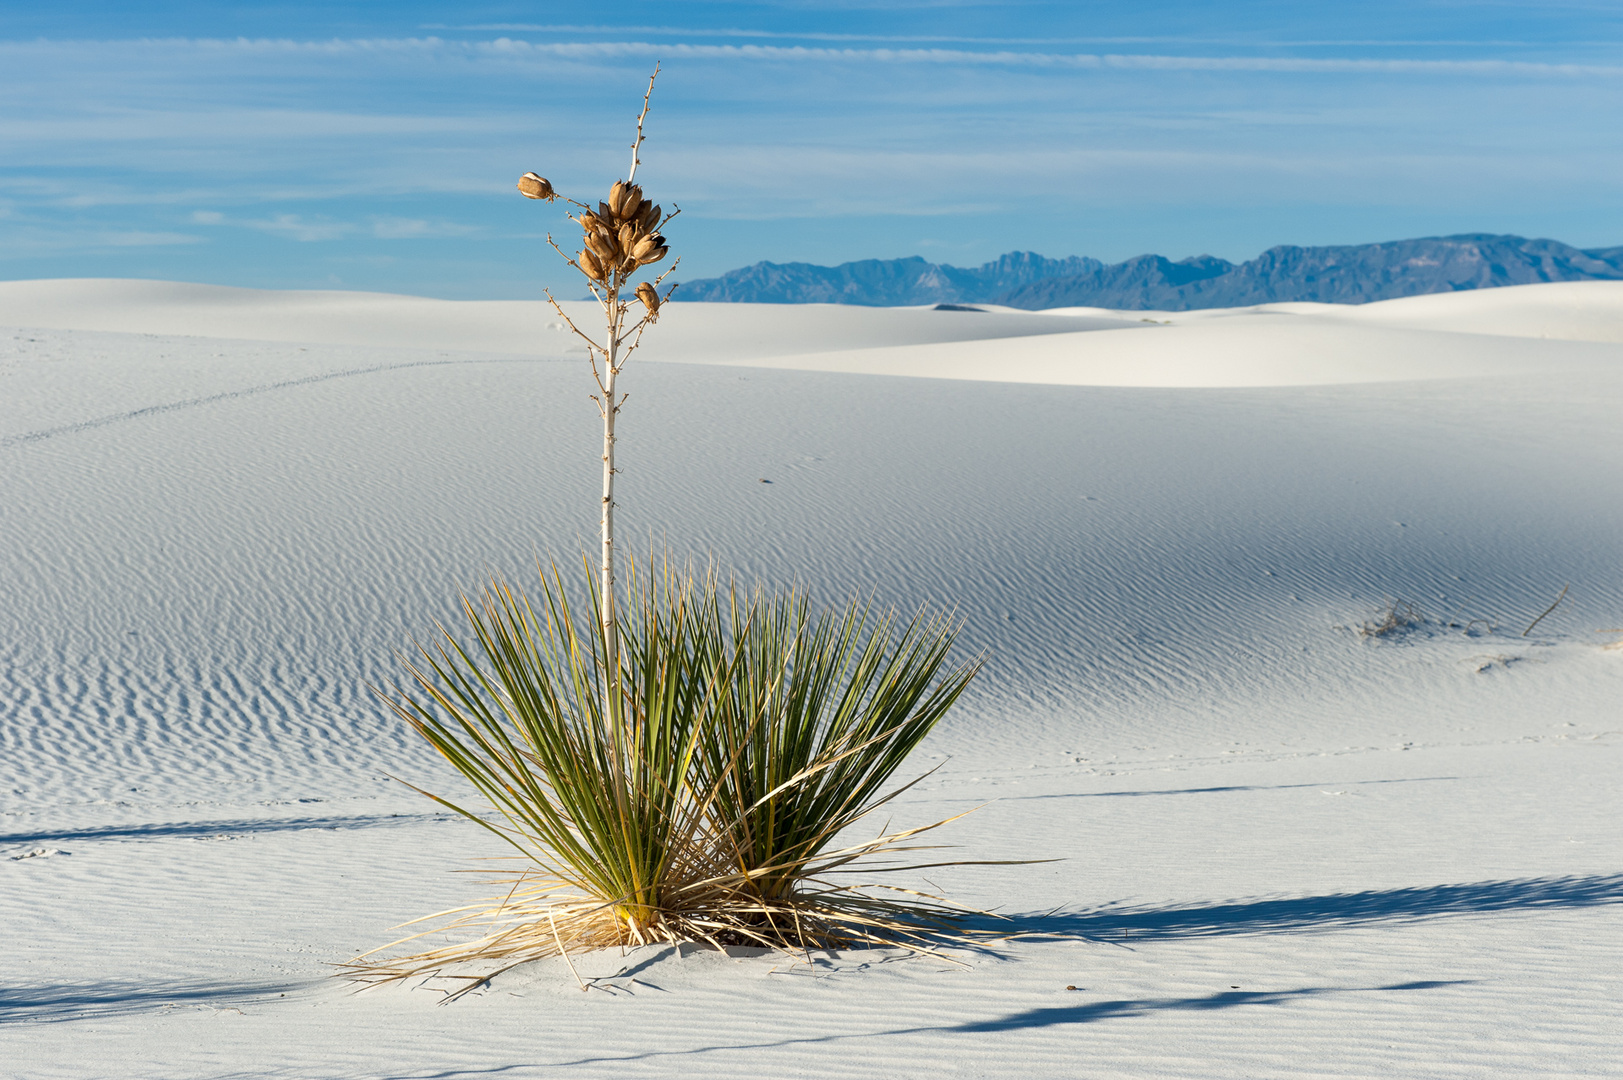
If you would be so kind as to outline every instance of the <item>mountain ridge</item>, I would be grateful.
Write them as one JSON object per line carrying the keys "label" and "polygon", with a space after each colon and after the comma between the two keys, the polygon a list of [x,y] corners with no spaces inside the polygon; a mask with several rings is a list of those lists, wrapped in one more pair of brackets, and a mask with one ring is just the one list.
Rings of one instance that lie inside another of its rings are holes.
{"label": "mountain ridge", "polygon": [[1110,265],[1083,255],[1054,260],[1031,252],[1012,252],[975,268],[931,263],[920,257],[860,260],[829,267],[806,263],[760,262],[716,277],[683,283],[675,298],[685,301],[776,303],[829,303],[874,306],[993,303],[1032,310],[1076,306],[1137,310],[1189,310],[1295,301],[1356,304],[1433,293],[1557,281],[1623,280],[1623,247],[1579,249],[1555,240],[1478,233],[1354,245],[1312,246],[1280,245],[1240,264],[1205,254],[1175,261],[1150,253]]}

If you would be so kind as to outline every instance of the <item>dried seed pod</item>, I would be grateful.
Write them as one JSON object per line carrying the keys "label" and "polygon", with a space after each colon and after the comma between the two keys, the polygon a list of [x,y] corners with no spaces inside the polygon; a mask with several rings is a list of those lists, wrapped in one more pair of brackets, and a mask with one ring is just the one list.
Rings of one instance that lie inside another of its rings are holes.
{"label": "dried seed pod", "polygon": [[589,234],[598,228],[602,226],[602,221],[597,215],[589,211],[583,211],[577,220],[585,232]]}
{"label": "dried seed pod", "polygon": [[635,292],[636,297],[644,304],[648,311],[648,322],[656,322],[661,302],[656,289],[651,283],[645,281],[638,285]]}
{"label": "dried seed pod", "polygon": [[661,209],[659,205],[645,202],[639,217],[639,226],[642,232],[652,232],[660,223]]}
{"label": "dried seed pod", "polygon": [[600,201],[598,205],[598,212],[597,216],[602,219],[604,223],[614,220],[615,215],[606,202]]}
{"label": "dried seed pod", "polygon": [[629,186],[625,181],[616,181],[612,187],[608,201],[608,205],[614,217],[620,217]]}
{"label": "dried seed pod", "polygon": [[623,220],[635,220],[640,213],[643,203],[643,198],[640,186],[630,185],[625,192],[620,209],[620,215]]}
{"label": "dried seed pod", "polygon": [[642,238],[635,247],[632,252],[633,257],[640,263],[655,262],[662,258],[666,250],[663,238],[660,234],[654,233]]}
{"label": "dried seed pod", "polygon": [[580,251],[577,259],[577,263],[583,272],[589,279],[601,282],[605,280],[606,274],[602,265],[589,249]]}
{"label": "dried seed pod", "polygon": [[521,194],[528,198],[552,201],[556,195],[549,181],[533,172],[527,172],[519,180],[517,186]]}
{"label": "dried seed pod", "polygon": [[606,232],[600,230],[588,235],[585,240],[587,248],[604,266],[610,266],[619,262],[621,258],[621,253],[614,241]]}
{"label": "dried seed pod", "polygon": [[618,231],[616,239],[620,250],[629,252],[634,249],[637,243],[641,238],[637,227],[634,223],[628,222],[621,225]]}

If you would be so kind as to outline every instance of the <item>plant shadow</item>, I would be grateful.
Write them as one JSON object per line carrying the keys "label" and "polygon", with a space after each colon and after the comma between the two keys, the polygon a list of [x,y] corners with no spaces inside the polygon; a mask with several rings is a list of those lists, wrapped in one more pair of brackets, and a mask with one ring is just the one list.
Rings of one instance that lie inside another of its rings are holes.
{"label": "plant shadow", "polygon": [[184,986],[155,986],[130,982],[111,981],[94,983],[23,986],[0,985],[0,1024],[56,1022],[124,1016],[169,1008],[240,1012],[242,1006],[274,999],[304,987],[299,983],[263,983],[242,985],[207,983]]}
{"label": "plant shadow", "polygon": [[1623,874],[1515,879],[1281,898],[1261,898],[1188,905],[1135,907],[1108,905],[1097,909],[1016,915],[977,923],[983,929],[1003,928],[1010,936],[1030,940],[1048,937],[1085,938],[1116,943],[1125,940],[1159,940],[1239,934],[1327,931],[1378,923],[1411,922],[1435,918],[1514,911],[1579,909],[1623,903]]}
{"label": "plant shadow", "polygon": [[1173,789],[1155,789],[1085,792],[1065,792],[1048,794],[1005,796],[998,798],[1000,802],[1050,800],[1218,794],[1246,792],[1304,789],[1323,789],[1328,786],[1347,787],[1408,783],[1439,782],[1459,780],[1454,776],[1436,776],[1393,779],[1354,781],[1328,785],[1321,783],[1305,783],[1266,785],[1231,785]]}
{"label": "plant shadow", "polygon": [[129,840],[212,837],[227,834],[253,834],[308,830],[336,830],[414,825],[428,822],[461,820],[448,813],[427,814],[388,814],[200,821],[138,824],[0,834],[0,847],[35,843],[107,840]]}
{"label": "plant shadow", "polygon": [[[1279,1005],[1312,997],[1332,995],[1403,992],[1468,985],[1472,980],[1418,980],[1396,984],[1354,987],[1307,987],[1278,991],[1227,991],[1195,997],[1129,999],[1083,1002],[1074,1005],[1037,1007],[997,1017],[962,1022],[877,1030],[794,1036],[776,1040],[742,1043],[721,1043],[682,1049],[662,1049],[619,1055],[598,1055],[553,1063],[553,1067],[579,1067],[588,1065],[619,1064],[663,1058],[693,1057],[714,1052],[758,1051],[797,1046],[849,1042],[858,1044],[869,1039],[928,1034],[992,1034],[1002,1032],[1094,1023],[1171,1011],[1214,1011],[1246,1006]],[[391,1080],[443,1080],[475,1073],[458,1071],[453,1073],[399,1075]]]}
{"label": "plant shadow", "polygon": [[1273,1005],[1319,995],[1420,990],[1467,984],[1471,980],[1422,980],[1382,986],[1350,988],[1310,987],[1281,991],[1224,991],[1201,997],[1158,999],[1132,999],[1086,1002],[1071,1006],[1039,1007],[997,1018],[960,1024],[944,1030],[959,1032],[989,1033],[1095,1022],[1122,1017],[1131,1017],[1166,1011],[1210,1011],[1249,1005]]}

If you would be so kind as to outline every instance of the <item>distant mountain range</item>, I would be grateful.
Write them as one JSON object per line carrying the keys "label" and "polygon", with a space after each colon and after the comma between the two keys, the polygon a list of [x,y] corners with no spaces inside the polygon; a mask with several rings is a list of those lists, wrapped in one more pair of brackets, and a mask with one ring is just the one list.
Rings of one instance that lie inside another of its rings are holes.
{"label": "distant mountain range", "polygon": [[1079,306],[1125,309],[1186,310],[1292,301],[1361,303],[1414,295],[1544,282],[1623,280],[1623,247],[1581,250],[1556,241],[1500,235],[1471,234],[1360,245],[1316,247],[1279,246],[1239,265],[1206,254],[1173,262],[1159,255],[1143,255],[1111,266],[1086,256],[1054,259],[1019,251],[972,269],[930,263],[919,257],[851,262],[832,267],[762,262],[712,278],[682,283],[677,300],[770,303],[834,303],[873,306],[992,303],[1027,309]]}

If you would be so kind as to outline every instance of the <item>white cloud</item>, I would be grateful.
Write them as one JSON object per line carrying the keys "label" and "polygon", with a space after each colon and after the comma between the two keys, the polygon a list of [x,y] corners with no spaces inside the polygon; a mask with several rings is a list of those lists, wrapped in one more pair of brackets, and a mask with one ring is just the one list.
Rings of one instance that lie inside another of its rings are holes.
{"label": "white cloud", "polygon": [[686,38],[960,44],[983,45],[1168,45],[1245,46],[1274,48],[1313,47],[1525,47],[1533,43],[1518,39],[1449,38],[1274,38],[1256,34],[1234,33],[1223,35],[1100,35],[1033,37],[1007,37],[974,35],[849,33],[806,31],[774,31],[739,28],[695,28],[664,26],[622,26],[519,23],[486,23],[465,25],[425,24],[418,29],[472,32],[595,35],[638,35]]}
{"label": "white cloud", "polygon": [[195,235],[173,232],[123,231],[95,233],[101,244],[112,247],[134,247],[186,245],[204,242],[202,238]]}
{"label": "white cloud", "polygon": [[[347,179],[294,183],[281,179],[234,179],[228,185],[196,186],[180,188],[136,187],[125,184],[104,184],[88,188],[83,184],[0,185],[17,193],[19,201],[29,205],[86,209],[109,207],[157,207],[206,201],[219,202],[227,200],[239,205],[285,202],[311,202],[381,194],[424,193],[466,195],[508,190],[505,174],[498,180],[486,175],[443,174],[438,172],[392,175],[360,174]],[[298,158],[298,164],[313,171],[326,161],[322,155],[311,153]],[[144,158],[126,164],[133,172],[154,171]],[[194,171],[216,173],[225,171],[212,159]],[[192,217],[198,224],[219,224]],[[409,156],[407,151],[394,151],[399,156]]]}
{"label": "white cloud", "polygon": [[409,239],[457,237],[473,235],[483,231],[479,227],[446,222],[432,222],[427,220],[386,217],[372,218],[371,229],[373,236],[382,239]]}
{"label": "white cloud", "polygon": [[0,235],[0,259],[15,259],[69,252],[92,252],[112,249],[185,246],[206,243],[205,238],[194,235],[170,231],[144,230],[75,229],[70,227],[54,227],[25,222],[7,227]]}
{"label": "white cloud", "polygon": [[308,219],[301,214],[283,213],[267,218],[234,218],[218,211],[201,210],[192,212],[189,219],[198,224],[244,227],[302,242],[316,243],[368,235],[376,239],[397,240],[453,238],[475,235],[484,231],[481,227],[445,221],[389,216],[371,216],[364,223],[326,218]]}
{"label": "white cloud", "polygon": [[1474,60],[1436,60],[1341,58],[1293,58],[1242,56],[1194,56],[983,51],[944,49],[869,49],[752,45],[695,45],[641,42],[539,43],[503,38],[491,42],[471,43],[462,47],[493,54],[551,56],[573,59],[636,57],[811,63],[888,63],[1088,69],[1254,72],[1562,76],[1623,76],[1623,66],[1559,64],[1492,59]]}
{"label": "white cloud", "polygon": [[0,116],[0,140],[35,143],[100,141],[116,143],[161,140],[228,139],[233,141],[284,139],[313,140],[370,136],[408,136],[510,132],[522,126],[515,117],[473,113],[445,116],[263,108],[222,109],[203,107],[175,108],[171,102],[160,108],[109,107],[98,103],[94,110],[79,110],[70,116]]}
{"label": "white cloud", "polygon": [[317,242],[341,239],[359,231],[359,227],[349,222],[319,221],[307,221],[301,214],[283,213],[268,219],[242,220],[238,224],[269,233],[282,236],[301,242]]}
{"label": "white cloud", "polygon": [[566,60],[671,59],[809,64],[913,64],[1087,70],[1195,71],[1318,74],[1415,74],[1514,77],[1623,77],[1623,66],[1526,61],[1499,59],[1422,59],[1158,55],[929,48],[844,48],[742,44],[692,44],[654,41],[536,42],[506,37],[485,41],[450,41],[431,36],[422,38],[334,39],[313,42],[290,39],[203,39],[181,38],[86,42],[0,42],[0,56],[44,56],[60,52],[114,51],[131,54],[186,52],[207,56],[372,56],[396,58],[459,56],[475,61],[550,58]]}

